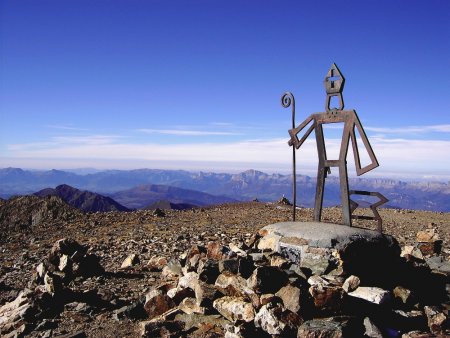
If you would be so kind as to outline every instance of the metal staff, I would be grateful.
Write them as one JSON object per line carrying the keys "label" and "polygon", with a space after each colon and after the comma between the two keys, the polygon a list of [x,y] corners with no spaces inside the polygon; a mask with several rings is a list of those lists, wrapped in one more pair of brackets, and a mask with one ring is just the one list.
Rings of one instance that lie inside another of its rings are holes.
{"label": "metal staff", "polygon": [[[296,128],[295,123],[295,100],[293,95],[291,92],[287,92],[282,95],[281,99],[281,103],[284,108],[288,108],[290,105],[292,109],[292,129]],[[293,216],[293,221],[297,220],[296,219],[296,148],[297,147],[293,146],[293,156],[292,154],[293,162]]]}

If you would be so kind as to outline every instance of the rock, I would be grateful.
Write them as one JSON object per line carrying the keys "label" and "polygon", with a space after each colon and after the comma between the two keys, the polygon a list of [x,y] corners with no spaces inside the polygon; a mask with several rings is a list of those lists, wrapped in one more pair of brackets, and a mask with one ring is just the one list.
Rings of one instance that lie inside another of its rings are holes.
{"label": "rock", "polygon": [[166,215],[164,211],[158,208],[157,208],[153,211],[152,215],[156,217],[165,217]]}
{"label": "rock", "polygon": [[440,334],[444,333],[444,331],[448,329],[448,322],[447,315],[436,306],[425,306],[424,309],[428,322],[428,326],[430,330],[433,334]]}
{"label": "rock", "polygon": [[275,295],[281,298],[283,302],[285,308],[295,313],[298,313],[301,307],[301,292],[300,288],[294,286],[288,285],[283,287],[275,294]]}
{"label": "rock", "polygon": [[247,286],[247,281],[243,277],[233,274],[229,272],[225,272],[220,274],[216,280],[214,285],[216,286],[219,291],[225,295],[232,296],[242,296],[254,293],[254,291]]}
{"label": "rock", "polygon": [[353,291],[347,294],[350,296],[360,298],[372,303],[377,304],[383,304],[389,302],[391,298],[390,296],[390,292],[377,287],[366,287],[362,286],[364,287],[359,287],[354,291]]}
{"label": "rock", "polygon": [[32,294],[30,290],[26,290],[20,292],[18,296],[11,302],[7,303],[0,307],[0,333],[2,337],[8,334],[12,337],[16,334],[20,337],[22,333],[26,332],[29,326],[25,321],[31,319],[36,309],[35,309],[31,299]]}
{"label": "rock", "polygon": [[206,259],[199,262],[197,272],[199,276],[199,279],[205,282],[210,284],[214,284],[215,281],[220,273],[220,261],[219,264],[215,261],[210,259]]}
{"label": "rock", "polygon": [[131,254],[126,257],[126,258],[122,263],[120,268],[122,269],[126,269],[136,265],[140,263],[140,261],[138,255],[134,254]]}
{"label": "rock", "polygon": [[394,299],[396,299],[400,301],[401,303],[406,304],[412,304],[413,300],[413,296],[411,290],[405,288],[401,286],[398,286],[394,288],[393,293]]}
{"label": "rock", "polygon": [[300,267],[310,269],[312,274],[317,275],[322,275],[326,273],[332,269],[332,265],[330,261],[331,256],[327,249],[319,248],[314,248],[306,246],[302,254],[300,262]]}
{"label": "rock", "polygon": [[201,314],[205,314],[207,308],[199,306],[196,299],[194,298],[188,297],[183,299],[179,305],[179,309],[183,311],[184,313],[189,314],[197,313]]}
{"label": "rock", "polygon": [[234,252],[235,253],[240,256],[245,257],[247,256],[246,252],[243,250],[242,249],[243,245],[245,247],[246,245],[242,243],[241,242],[241,247],[231,242],[229,245],[230,250]]}
{"label": "rock", "polygon": [[424,257],[421,251],[415,246],[404,246],[401,252],[401,257],[405,257],[409,255],[410,255],[418,259],[423,260],[424,258]]}
{"label": "rock", "polygon": [[269,251],[277,251],[278,249],[279,244],[278,244],[281,237],[275,234],[268,234],[260,239],[257,248],[264,251],[266,250]]}
{"label": "rock", "polygon": [[344,338],[344,330],[343,325],[339,322],[331,320],[319,319],[312,319],[314,320],[305,321],[299,328],[297,334],[297,338],[316,338]]}
{"label": "rock", "polygon": [[273,295],[275,294],[264,294],[260,296],[260,303],[261,305],[265,305],[269,303],[278,304],[284,305],[283,304],[283,300],[278,296]]}
{"label": "rock", "polygon": [[207,257],[214,260],[218,261],[226,258],[229,257],[230,249],[224,246],[218,242],[209,242],[207,245]]}
{"label": "rock", "polygon": [[155,289],[146,294],[145,299],[144,308],[147,314],[150,319],[158,316],[171,309],[176,305],[172,299],[166,294],[161,290]]}
{"label": "rock", "polygon": [[270,303],[261,307],[254,319],[255,325],[256,327],[260,327],[266,332],[271,335],[292,336],[296,332],[303,321],[300,316],[289,310],[285,310],[280,304],[274,305]]}
{"label": "rock", "polygon": [[141,331],[141,337],[145,338],[162,337],[166,338],[173,337],[180,337],[181,333],[184,329],[184,323],[180,321],[146,321],[140,323]]}
{"label": "rock", "polygon": [[162,271],[162,270],[168,263],[166,258],[162,256],[152,256],[147,264],[147,265],[151,271]]}
{"label": "rock", "polygon": [[68,238],[64,238],[55,242],[51,249],[49,256],[49,261],[56,266],[59,266],[59,261],[61,256],[65,255],[72,258],[75,262],[79,262],[79,258],[84,256],[87,252],[88,248],[80,244],[76,241],[72,239]]}
{"label": "rock", "polygon": [[43,280],[44,277],[47,271],[47,269],[45,265],[41,262],[36,268],[36,270],[38,278]]}
{"label": "rock", "polygon": [[439,256],[433,256],[435,257],[426,258],[425,260],[428,265],[432,271],[443,274],[447,276],[450,276],[450,262],[449,260],[445,260],[443,257]]}
{"label": "rock", "polygon": [[189,288],[193,290],[195,290],[196,285],[199,283],[199,275],[195,272],[188,272],[187,274],[179,278],[177,287],[180,289],[185,288]]}
{"label": "rock", "polygon": [[307,279],[308,284],[312,286],[315,285],[329,285],[330,283],[326,280],[320,276],[317,275],[313,275]]}
{"label": "rock", "polygon": [[195,291],[195,296],[197,303],[200,307],[211,307],[212,303],[215,299],[219,297],[219,294],[217,290],[214,286],[204,282],[200,281],[195,285],[194,293]]}
{"label": "rock", "polygon": [[72,272],[72,262],[68,255],[62,255],[60,258],[59,262],[58,269],[63,272],[70,273]]}
{"label": "rock", "polygon": [[188,297],[195,297],[195,295],[194,290],[193,290],[189,288],[180,288],[177,287],[170,289],[167,291],[167,295],[177,304],[178,304],[184,299]]}
{"label": "rock", "polygon": [[383,338],[383,335],[376,325],[375,325],[369,317],[365,317],[363,322],[365,329],[365,336],[373,338]]}
{"label": "rock", "polygon": [[182,268],[180,262],[176,260],[172,260],[163,268],[162,273],[162,277],[168,279],[172,279],[182,275]]}
{"label": "rock", "polygon": [[213,307],[223,316],[227,319],[234,322],[240,320],[247,322],[254,321],[255,313],[252,304],[248,302],[242,297],[234,297],[226,296],[221,298],[217,299],[213,302]]}
{"label": "rock", "polygon": [[344,290],[344,291],[348,293],[353,291],[357,289],[358,288],[360,284],[360,280],[357,276],[351,275],[345,281],[342,287]]}
{"label": "rock", "polygon": [[61,292],[62,288],[62,283],[60,277],[49,272],[47,272],[44,277],[44,284],[46,292],[53,296],[58,293],[58,294]]}
{"label": "rock", "polygon": [[54,338],[86,338],[87,336],[85,332],[83,331],[77,331],[77,332],[66,334],[54,336]]}
{"label": "rock", "polygon": [[424,332],[417,330],[403,334],[401,337],[402,338],[433,338],[437,337],[435,335],[430,333]]}
{"label": "rock", "polygon": [[342,306],[344,295],[344,291],[342,287],[327,285],[318,284],[312,285],[309,289],[309,293],[313,298],[314,306],[318,309],[324,311],[338,311]]}
{"label": "rock", "polygon": [[416,246],[424,256],[431,256],[436,254],[440,254],[442,247],[442,241],[434,241],[436,242],[431,242],[417,243]]}
{"label": "rock", "polygon": [[440,239],[437,232],[436,229],[432,228],[431,229],[427,229],[423,231],[418,231],[416,235],[416,242],[434,242]]}
{"label": "rock", "polygon": [[270,257],[270,265],[273,266],[278,267],[282,269],[284,269],[288,268],[291,263],[285,258],[282,256],[278,254],[275,254]]}
{"label": "rock", "polygon": [[[199,327],[203,325],[215,325],[223,327],[231,323],[219,314],[211,315],[197,314],[199,313],[188,314],[182,313],[176,315],[174,319],[177,321],[184,322],[185,330],[189,330],[194,327]],[[215,335],[211,337],[216,337]],[[208,337],[210,336],[205,336]]]}
{"label": "rock", "polygon": [[219,261],[218,268],[220,273],[225,272],[223,271],[228,271],[234,274],[237,274],[239,271],[239,260],[237,259],[226,259]]}
{"label": "rock", "polygon": [[260,294],[265,293],[276,293],[282,286],[286,285],[288,279],[287,274],[283,271],[276,267],[266,266],[262,266],[255,269],[252,274],[247,281],[247,285],[255,291],[255,292]]}

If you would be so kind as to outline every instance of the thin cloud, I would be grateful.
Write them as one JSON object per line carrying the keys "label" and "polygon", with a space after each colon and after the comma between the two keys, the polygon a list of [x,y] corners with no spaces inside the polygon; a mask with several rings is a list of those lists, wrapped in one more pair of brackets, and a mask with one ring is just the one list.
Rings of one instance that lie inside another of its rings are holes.
{"label": "thin cloud", "polygon": [[230,135],[237,135],[237,134],[233,132],[217,131],[212,131],[190,130],[168,129],[138,129],[137,131],[149,134],[159,134],[168,135],[191,136],[199,136]]}
{"label": "thin cloud", "polygon": [[[137,143],[128,143],[115,137],[98,137],[58,139],[59,143],[54,141],[47,143],[14,145],[9,147],[9,152],[5,154],[4,159],[8,158],[9,163],[2,161],[4,165],[8,166],[12,159],[40,159],[47,161],[66,163],[70,160],[76,159],[84,165],[95,167],[104,162],[110,163],[110,167],[114,167],[114,163],[135,163],[137,167],[148,162],[150,167],[158,163],[169,163],[182,169],[189,163],[190,169],[194,168],[196,162],[199,169],[205,168],[218,169],[227,167],[263,169],[264,168],[279,168],[279,171],[285,171],[290,166],[291,156],[291,148],[287,144],[288,139],[284,138],[220,143],[195,142],[179,144]],[[450,166],[450,158],[447,153],[450,148],[450,141],[442,140],[414,140],[398,138],[393,139],[371,137],[371,143],[381,166],[370,173],[379,176],[396,173],[398,175],[440,175],[446,179],[450,179],[450,174],[441,175],[447,173]],[[298,173],[313,174],[317,167],[317,151],[314,139],[309,138],[297,152]],[[339,151],[341,140],[337,138],[327,139],[327,152],[330,159],[335,159]],[[349,173],[354,172],[353,158],[350,146],[348,158]],[[368,161],[363,148],[359,150],[363,161]],[[409,148],[413,151],[404,151]]]}
{"label": "thin cloud", "polygon": [[88,129],[75,127],[64,125],[47,125],[46,127],[48,128],[61,130],[76,131],[88,131]]}
{"label": "thin cloud", "polygon": [[366,127],[365,126],[365,130],[379,133],[390,134],[394,134],[392,133],[398,134],[421,133],[437,132],[444,133],[450,133],[450,124],[443,124],[441,125],[417,126],[409,126],[392,128]]}

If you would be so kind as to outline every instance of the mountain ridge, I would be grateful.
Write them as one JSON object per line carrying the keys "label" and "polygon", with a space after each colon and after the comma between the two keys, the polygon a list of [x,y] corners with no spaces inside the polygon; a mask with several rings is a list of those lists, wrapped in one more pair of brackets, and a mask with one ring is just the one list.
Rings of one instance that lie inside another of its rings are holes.
{"label": "mountain ridge", "polygon": [[[79,188],[110,196],[115,193],[145,184],[158,184],[193,190],[215,195],[221,195],[238,200],[251,200],[255,198],[264,201],[274,201],[283,195],[290,196],[292,189],[292,175],[270,174],[255,170],[248,170],[237,174],[204,172],[191,172],[182,170],[145,169],[123,170],[107,170],[95,173],[80,175],[59,170],[39,171],[29,171],[16,168],[0,169],[0,197],[7,197],[18,194],[28,194],[47,187],[54,187],[63,183],[75,186]],[[357,190],[379,191],[389,199],[389,206],[405,209],[440,211],[450,211],[450,184],[441,182],[405,182],[398,180],[386,178],[349,178],[350,189]],[[316,179],[308,176],[297,175],[298,204],[302,206],[313,206]],[[324,204],[329,206],[339,204],[339,178],[335,176],[329,176],[326,182]]]}

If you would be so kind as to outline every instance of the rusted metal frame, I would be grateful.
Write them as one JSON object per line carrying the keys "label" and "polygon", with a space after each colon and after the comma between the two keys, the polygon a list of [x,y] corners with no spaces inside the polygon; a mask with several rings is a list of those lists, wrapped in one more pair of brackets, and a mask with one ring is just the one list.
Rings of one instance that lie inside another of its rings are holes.
{"label": "rusted metal frame", "polygon": [[339,158],[340,163],[339,167],[340,189],[343,219],[343,223],[349,226],[352,226],[351,219],[350,207],[349,194],[348,177],[347,170],[347,162],[346,160],[350,138],[351,130],[353,127],[351,116],[345,115],[345,127],[344,127]]}
{"label": "rusted metal frame", "polygon": [[[312,121],[313,121],[313,115],[310,115],[307,119],[300,124],[297,128],[293,128],[288,131],[291,137],[291,138],[288,143],[290,146],[294,146],[298,149],[302,144],[304,142],[302,142],[298,139],[297,134],[302,130]],[[314,128],[311,126],[307,131],[302,139],[304,141],[309,135]]]}
{"label": "rusted metal frame", "polygon": [[322,212],[325,181],[329,168],[324,165],[327,160],[325,146],[322,124],[316,124],[315,131],[316,141],[319,159],[315,199],[314,218],[315,221],[321,221],[321,216]]}
{"label": "rusted metal frame", "polygon": [[[351,215],[352,219],[375,220],[377,221],[377,231],[382,234],[382,219],[377,209],[380,206],[390,201],[382,194],[378,192],[361,191],[353,190],[349,191],[350,195],[354,194],[370,196],[375,196],[379,198],[379,201],[370,205],[369,208],[373,211],[374,216]],[[353,213],[355,209],[360,205],[354,201],[350,199],[351,207],[351,213]]]}
{"label": "rusted metal frame", "polygon": [[[359,176],[366,173],[371,170],[379,166],[377,159],[368,139],[366,134],[356,113],[356,111],[353,111],[354,117],[354,125],[351,131],[352,145],[355,163],[357,175]],[[362,168],[361,165],[360,157],[354,128],[356,125],[356,129],[357,128],[370,159],[371,163],[366,166]]]}

